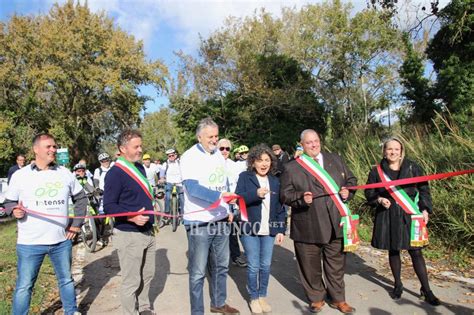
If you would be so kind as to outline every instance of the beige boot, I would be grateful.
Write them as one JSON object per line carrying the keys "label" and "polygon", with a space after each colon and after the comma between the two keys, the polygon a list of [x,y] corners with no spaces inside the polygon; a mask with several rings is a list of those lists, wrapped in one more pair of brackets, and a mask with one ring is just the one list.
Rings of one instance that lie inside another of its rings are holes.
{"label": "beige boot", "polygon": [[268,313],[272,311],[272,309],[271,307],[263,297],[260,297],[259,300],[260,305],[262,310],[264,313]]}
{"label": "beige boot", "polygon": [[256,300],[251,300],[250,305],[250,307],[252,314],[261,314],[263,313],[262,308],[258,299],[254,299]]}

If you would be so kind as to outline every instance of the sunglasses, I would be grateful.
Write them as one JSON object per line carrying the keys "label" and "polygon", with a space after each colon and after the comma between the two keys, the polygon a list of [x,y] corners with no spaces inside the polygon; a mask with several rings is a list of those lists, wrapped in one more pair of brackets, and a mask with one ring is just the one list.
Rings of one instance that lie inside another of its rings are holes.
{"label": "sunglasses", "polygon": [[219,149],[220,151],[224,151],[224,150],[229,152],[231,149],[230,147],[220,147]]}
{"label": "sunglasses", "polygon": [[109,159],[104,159],[99,161],[101,162],[101,163],[109,161]]}

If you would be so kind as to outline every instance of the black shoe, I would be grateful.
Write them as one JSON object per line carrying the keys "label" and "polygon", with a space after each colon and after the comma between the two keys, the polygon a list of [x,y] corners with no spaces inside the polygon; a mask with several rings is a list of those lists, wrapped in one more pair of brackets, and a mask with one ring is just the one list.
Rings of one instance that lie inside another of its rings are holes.
{"label": "black shoe", "polygon": [[392,299],[397,300],[399,300],[400,299],[403,292],[403,285],[401,284],[397,285],[395,285],[392,294]]}
{"label": "black shoe", "polygon": [[425,291],[422,287],[420,290],[420,294],[423,299],[428,303],[434,306],[437,306],[441,304],[441,301],[435,296],[431,290],[427,291]]}

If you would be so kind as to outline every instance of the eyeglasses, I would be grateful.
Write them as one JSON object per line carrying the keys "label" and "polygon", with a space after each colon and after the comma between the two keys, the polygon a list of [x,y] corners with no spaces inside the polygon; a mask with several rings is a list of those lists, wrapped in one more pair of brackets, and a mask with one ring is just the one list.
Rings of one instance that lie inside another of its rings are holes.
{"label": "eyeglasses", "polygon": [[104,159],[99,161],[101,162],[99,163],[103,163],[109,161],[109,159]]}
{"label": "eyeglasses", "polygon": [[171,154],[167,155],[167,157],[173,157],[177,155],[175,154]]}
{"label": "eyeglasses", "polygon": [[229,152],[231,149],[230,147],[220,147],[219,149],[220,151],[224,151],[224,150]]}

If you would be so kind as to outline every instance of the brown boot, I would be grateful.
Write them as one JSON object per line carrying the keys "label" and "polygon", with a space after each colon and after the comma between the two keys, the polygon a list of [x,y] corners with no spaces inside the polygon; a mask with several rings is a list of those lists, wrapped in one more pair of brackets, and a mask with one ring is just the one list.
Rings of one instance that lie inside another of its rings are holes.
{"label": "brown boot", "polygon": [[350,306],[347,302],[343,301],[341,302],[335,302],[329,303],[329,306],[336,309],[345,314],[351,314],[355,312],[356,310],[354,307]]}
{"label": "brown boot", "polygon": [[226,304],[223,304],[225,305],[221,307],[217,307],[211,306],[210,311],[211,309],[211,313],[218,313],[226,315],[239,315],[240,313],[238,310]]}

